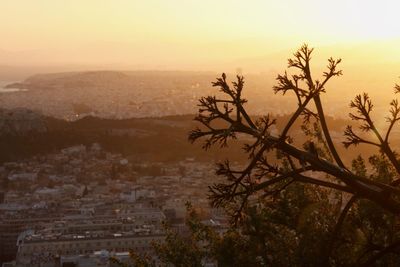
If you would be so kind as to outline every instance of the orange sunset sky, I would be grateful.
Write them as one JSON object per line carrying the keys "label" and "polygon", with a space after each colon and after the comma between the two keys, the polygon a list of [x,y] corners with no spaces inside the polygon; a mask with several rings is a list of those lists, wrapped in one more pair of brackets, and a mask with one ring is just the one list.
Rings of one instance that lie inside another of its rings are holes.
{"label": "orange sunset sky", "polygon": [[243,1],[229,0],[148,0],[144,1],[128,0],[0,0],[0,32],[1,36],[0,51],[1,65],[17,65],[88,64],[151,69],[172,69],[217,70],[221,67],[243,64],[248,71],[263,71],[263,63],[268,67],[266,60],[279,62],[288,56],[288,52],[298,48],[304,41],[321,50],[321,55],[330,54],[337,55],[349,61],[368,58],[372,60],[396,62],[400,61],[398,46],[400,42],[400,19],[398,12],[400,5],[398,1],[368,1],[344,0],[330,1],[312,0],[298,1],[294,0],[280,1],[256,0]]}

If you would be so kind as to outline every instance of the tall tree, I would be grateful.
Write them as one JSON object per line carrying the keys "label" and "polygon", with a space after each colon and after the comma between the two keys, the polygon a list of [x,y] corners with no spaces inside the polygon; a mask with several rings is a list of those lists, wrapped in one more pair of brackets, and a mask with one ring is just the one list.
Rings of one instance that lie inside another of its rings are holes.
{"label": "tall tree", "polygon": [[[320,79],[313,79],[310,62],[313,50],[304,44],[288,62],[288,68],[294,71],[293,75],[286,73],[277,76],[277,84],[273,89],[276,93],[287,94],[291,93],[297,100],[297,107],[278,135],[271,134],[271,128],[277,122],[269,115],[255,119],[249,115],[246,109],[247,100],[243,98],[244,80],[243,76],[237,76],[235,81],[229,84],[225,73],[212,84],[222,92],[223,97],[209,96],[201,98],[199,104],[199,113],[195,119],[201,123],[201,127],[194,129],[189,136],[190,141],[203,140],[203,149],[209,149],[212,145],[227,146],[229,141],[249,136],[253,142],[245,144],[244,153],[248,153],[249,163],[242,169],[234,169],[229,161],[219,164],[216,173],[226,177],[225,182],[210,186],[212,206],[227,208],[235,222],[240,221],[255,204],[269,202],[276,206],[274,212],[282,212],[283,208],[273,201],[278,197],[281,201],[289,189],[294,191],[294,185],[303,185],[297,188],[305,194],[304,205],[298,203],[287,210],[298,208],[310,216],[320,220],[320,228],[308,233],[309,242],[319,243],[317,238],[310,238],[320,230],[324,245],[319,247],[320,262],[315,264],[329,264],[336,265],[351,261],[355,264],[373,264],[380,261],[388,253],[394,254],[399,252],[400,246],[396,224],[400,210],[400,178],[400,164],[396,153],[389,143],[390,136],[395,125],[400,119],[400,107],[396,98],[390,104],[390,115],[386,118],[388,125],[386,132],[380,132],[371,116],[373,109],[372,101],[366,93],[357,95],[350,105],[351,109],[350,118],[359,125],[359,131],[354,130],[352,125],[347,127],[344,133],[345,138],[344,147],[366,144],[377,148],[377,155],[370,158],[370,164],[375,167],[373,174],[367,175],[364,162],[361,157],[353,161],[352,168],[346,165],[331,137],[321,99],[326,90],[326,85],[331,79],[342,75],[342,71],[338,69],[341,59],[328,58],[327,70],[323,72]],[[307,140],[302,147],[297,147],[291,134],[294,123],[300,119]],[[352,248],[353,258],[336,256],[332,250],[340,251],[343,247],[337,248],[338,242],[342,245],[359,243],[357,248]],[[329,207],[319,216],[315,216],[313,206],[306,212],[309,203],[321,206]],[[351,235],[349,222],[356,222],[359,236]],[[375,139],[368,139],[361,132],[373,133]],[[344,241],[342,232],[347,226],[347,235]],[[365,236],[372,231],[381,232],[377,235]],[[395,93],[400,92],[400,86],[395,85]],[[318,190],[310,193],[310,187]]]}
{"label": "tall tree", "polygon": [[[397,154],[389,144],[389,140],[395,126],[400,119],[400,107],[396,98],[390,104],[389,115],[386,119],[388,126],[386,132],[380,132],[371,117],[373,103],[367,94],[357,95],[350,105],[353,111],[349,117],[359,125],[359,130],[354,130],[352,125],[346,127],[344,147],[366,144],[376,148],[376,153],[366,160],[361,156],[356,157],[348,167],[337,150],[328,127],[321,99],[329,80],[343,74],[337,68],[341,60],[328,59],[327,71],[323,73],[321,80],[313,80],[311,72],[310,63],[313,50],[304,44],[288,62],[289,69],[294,69],[295,73],[278,75],[274,93],[291,94],[297,99],[297,107],[278,135],[274,135],[271,130],[276,121],[269,115],[258,118],[251,117],[247,112],[245,106],[247,102],[242,96],[244,81],[243,76],[236,76],[237,80],[229,85],[225,73],[212,84],[222,92],[222,97],[211,96],[200,98],[199,113],[196,118],[202,125],[190,133],[189,138],[192,142],[203,138],[203,149],[209,149],[212,145],[227,146],[229,141],[244,138],[254,141],[244,145],[244,151],[248,156],[249,161],[243,169],[234,169],[229,161],[217,164],[217,174],[225,177],[224,182],[210,186],[212,206],[225,208],[231,219],[230,228],[224,233],[218,233],[213,229],[200,223],[193,209],[189,206],[187,223],[190,230],[190,236],[182,237],[167,228],[165,242],[153,245],[156,253],[164,266],[201,266],[206,258],[220,266],[398,266],[400,262],[399,185],[400,166]],[[306,141],[299,147],[290,133],[298,119]],[[151,262],[133,253],[135,266],[153,266]],[[368,139],[363,133],[370,133],[376,138]],[[400,92],[400,86],[395,85],[395,93]]]}

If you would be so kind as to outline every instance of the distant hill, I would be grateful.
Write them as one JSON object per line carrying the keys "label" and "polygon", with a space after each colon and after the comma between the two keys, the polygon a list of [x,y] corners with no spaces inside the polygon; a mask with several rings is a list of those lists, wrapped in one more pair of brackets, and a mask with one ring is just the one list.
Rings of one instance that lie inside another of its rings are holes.
{"label": "distant hill", "polygon": [[137,78],[171,77],[176,76],[193,78],[193,77],[205,75],[210,77],[210,79],[216,75],[210,72],[170,71],[112,71],[100,70],[98,71],[68,72],[54,73],[38,74],[31,76],[20,82],[13,83],[6,85],[6,88],[31,89],[65,89],[72,88],[70,89],[79,88],[105,88],[112,87],[116,88],[120,86],[124,87],[128,85],[134,86],[137,82]]}
{"label": "distant hill", "polygon": [[112,84],[116,86],[121,83],[131,82],[129,80],[130,76],[122,72],[116,71],[89,71],[85,72],[70,72],[60,73],[40,74],[34,75],[24,80],[24,81],[7,85],[6,88],[28,89],[32,90],[37,89],[55,89],[62,88],[64,89],[80,87],[103,87],[108,84]]}
{"label": "distant hill", "polygon": [[[27,158],[34,155],[43,154],[56,151],[66,147],[79,144],[90,145],[93,143],[99,143],[107,150],[142,160],[155,161],[172,161],[184,159],[187,157],[194,157],[198,160],[216,160],[220,158],[219,153],[210,154],[203,151],[199,145],[191,145],[187,140],[187,134],[194,126],[191,116],[178,116],[174,117],[137,119],[115,120],[92,117],[86,117],[77,121],[69,122],[49,117],[44,117],[46,131],[29,132],[17,135],[8,133],[0,133],[0,162],[4,162]],[[238,152],[241,146],[233,146],[230,150]],[[233,157],[237,159],[241,158],[239,153],[234,153],[240,157]]]}
{"label": "distant hill", "polygon": [[[7,134],[0,135],[0,162],[11,161],[30,157],[34,155],[43,154],[56,151],[66,147],[79,144],[90,145],[94,143],[100,143],[106,150],[123,154],[133,160],[142,161],[175,161],[184,159],[188,157],[192,157],[200,161],[221,161],[228,158],[234,161],[245,162],[247,158],[242,149],[244,142],[234,142],[227,148],[213,148],[208,152],[202,151],[200,143],[190,144],[187,139],[188,132],[199,124],[193,120],[194,115],[187,115],[183,116],[171,116],[159,118],[138,118],[118,120],[97,118],[89,116],[73,122],[69,122],[49,117],[42,117],[46,131],[27,132],[19,135]],[[367,146],[362,146],[346,151],[340,143],[343,129],[349,121],[328,119],[328,123],[340,152],[345,158],[347,162],[359,154],[367,155],[373,153]],[[305,140],[299,128],[299,124],[295,124],[291,135],[295,138],[296,145],[300,146]],[[281,128],[288,119],[288,116],[277,117],[277,129]],[[393,140],[394,144],[400,142]]]}

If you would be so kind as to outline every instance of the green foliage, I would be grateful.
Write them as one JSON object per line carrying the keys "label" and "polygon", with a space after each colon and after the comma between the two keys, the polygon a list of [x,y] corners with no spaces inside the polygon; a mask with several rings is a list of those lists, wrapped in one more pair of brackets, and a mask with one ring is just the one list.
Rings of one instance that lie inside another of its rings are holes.
{"label": "green foliage", "polygon": [[188,216],[186,223],[189,228],[189,236],[181,236],[167,225],[165,225],[166,235],[165,242],[154,244],[155,251],[161,262],[165,264],[172,264],[177,267],[183,267],[187,266],[200,267],[202,266],[202,260],[208,256],[208,240],[213,240],[213,234],[210,228],[200,223],[196,213],[192,207],[188,204],[187,208]]}
{"label": "green foliage", "polygon": [[360,176],[365,177],[367,177],[367,171],[366,167],[365,162],[361,155],[358,155],[356,159],[353,159],[352,164],[352,168],[353,172]]}

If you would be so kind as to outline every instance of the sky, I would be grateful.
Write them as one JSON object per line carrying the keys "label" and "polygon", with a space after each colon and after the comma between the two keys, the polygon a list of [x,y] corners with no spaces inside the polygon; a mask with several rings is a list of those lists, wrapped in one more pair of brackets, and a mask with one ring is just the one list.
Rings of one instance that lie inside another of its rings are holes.
{"label": "sky", "polygon": [[[0,65],[43,65],[82,64],[144,69],[191,69],[198,70],[217,69],[233,65],[245,65],[248,69],[261,71],[260,62],[270,59],[272,63],[304,43],[330,51],[342,51],[341,57],[350,59],[355,52],[361,53],[360,47],[370,47],[367,57],[400,60],[397,50],[400,39],[399,1],[341,0],[332,1],[316,0],[288,0],[284,1],[258,0],[237,1],[233,0],[107,0],[0,0]],[[358,59],[365,56],[359,54]]]}

